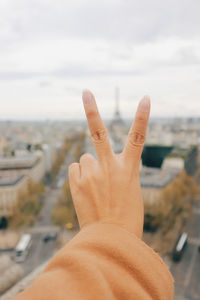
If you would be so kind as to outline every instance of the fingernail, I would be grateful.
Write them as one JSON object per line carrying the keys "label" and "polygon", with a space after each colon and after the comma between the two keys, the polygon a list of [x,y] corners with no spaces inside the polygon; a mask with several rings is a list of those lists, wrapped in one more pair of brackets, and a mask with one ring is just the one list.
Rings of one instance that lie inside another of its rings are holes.
{"label": "fingernail", "polygon": [[91,104],[93,100],[91,92],[87,90],[84,90],[82,94],[82,97],[84,105],[90,105]]}
{"label": "fingernail", "polygon": [[144,96],[140,102],[139,105],[139,109],[144,112],[148,112],[150,107],[150,97],[148,96]]}

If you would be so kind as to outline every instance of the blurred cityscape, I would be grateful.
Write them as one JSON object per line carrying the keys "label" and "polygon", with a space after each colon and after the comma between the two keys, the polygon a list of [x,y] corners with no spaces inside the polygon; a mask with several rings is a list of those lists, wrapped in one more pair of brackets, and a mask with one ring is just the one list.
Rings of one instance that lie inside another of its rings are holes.
{"label": "blurred cityscape", "polygon": [[[31,282],[44,268],[53,255],[78,232],[79,228],[70,192],[68,178],[68,167],[71,162],[78,161],[83,153],[88,152],[96,156],[87,126],[86,121],[48,121],[44,122],[4,121],[0,122],[0,274],[0,299],[5,300],[27,287]],[[147,138],[142,157],[140,171],[140,175],[145,207],[144,230],[143,240],[160,254],[170,269],[175,279],[175,300],[194,299],[199,299],[200,291],[200,150],[200,118],[175,118],[173,119],[151,119],[149,124]],[[132,120],[126,120],[121,117],[118,99],[116,94],[116,104],[112,120],[105,120],[114,152],[119,153],[123,149]]]}

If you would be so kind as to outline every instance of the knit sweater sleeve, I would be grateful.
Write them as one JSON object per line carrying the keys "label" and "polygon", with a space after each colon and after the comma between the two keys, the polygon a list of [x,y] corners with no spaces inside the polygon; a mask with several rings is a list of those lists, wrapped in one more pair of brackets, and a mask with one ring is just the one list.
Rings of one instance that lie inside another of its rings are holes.
{"label": "knit sweater sleeve", "polygon": [[116,300],[114,299],[126,300],[135,299],[140,300],[169,300],[173,299],[174,287],[174,282],[172,276],[164,262],[153,250],[137,237],[119,225],[99,222],[85,227],[66,245],[55,255],[41,275],[34,281],[30,287],[13,298],[13,300],[68,300],[66,299],[75,300],[101,300]]}

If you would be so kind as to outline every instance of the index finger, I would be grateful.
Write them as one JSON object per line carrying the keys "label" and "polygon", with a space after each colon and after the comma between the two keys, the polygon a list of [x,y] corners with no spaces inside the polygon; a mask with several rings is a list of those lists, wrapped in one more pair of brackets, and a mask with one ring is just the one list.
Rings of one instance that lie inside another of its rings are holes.
{"label": "index finger", "polygon": [[110,159],[110,155],[113,154],[110,144],[107,130],[100,116],[96,103],[95,99],[93,95],[90,91],[86,90],[84,90],[82,95],[84,107],[86,115],[91,136],[96,152],[98,159],[103,160],[101,159],[106,159],[108,156]]}
{"label": "index finger", "polygon": [[150,113],[150,99],[148,96],[144,96],[146,97],[143,97],[138,106],[135,118],[133,123],[130,129],[127,140],[126,145],[123,151],[124,157],[125,159],[134,161],[134,167],[135,165],[139,166],[141,156],[146,136],[146,132]]}

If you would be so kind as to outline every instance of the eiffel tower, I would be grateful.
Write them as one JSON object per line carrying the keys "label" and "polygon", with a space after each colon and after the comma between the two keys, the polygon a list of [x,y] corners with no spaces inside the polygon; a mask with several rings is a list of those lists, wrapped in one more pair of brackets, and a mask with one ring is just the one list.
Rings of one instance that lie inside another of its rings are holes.
{"label": "eiffel tower", "polygon": [[121,117],[119,106],[120,96],[119,92],[119,88],[117,86],[115,89],[115,108],[114,117],[112,121],[111,122],[111,128],[115,126],[123,126],[124,124],[124,123]]}

